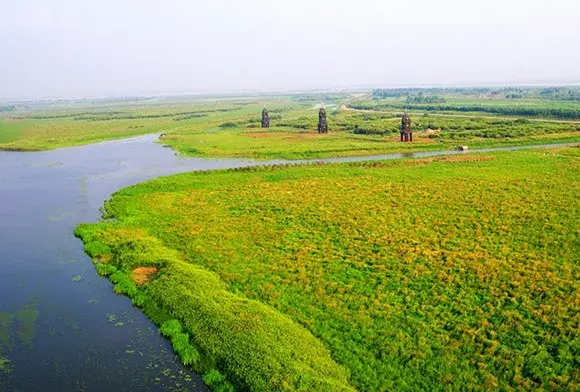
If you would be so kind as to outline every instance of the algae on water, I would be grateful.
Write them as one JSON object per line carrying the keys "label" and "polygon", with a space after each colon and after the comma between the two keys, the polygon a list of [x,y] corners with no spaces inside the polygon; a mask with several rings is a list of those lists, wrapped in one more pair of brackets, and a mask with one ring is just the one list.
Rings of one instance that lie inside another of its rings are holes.
{"label": "algae on water", "polygon": [[3,356],[0,353],[0,374],[8,374],[12,372],[13,370],[13,365],[11,361],[7,358]]}
{"label": "algae on water", "polygon": [[36,336],[36,321],[38,317],[39,313],[35,305],[27,305],[14,313],[15,319],[19,328],[16,329],[16,333],[19,343],[30,348]]}
{"label": "algae on water", "polygon": [[39,313],[36,305],[32,304],[28,304],[23,306],[19,309],[13,312],[6,312],[0,313],[0,349],[4,348],[10,351],[14,349],[17,343],[30,348],[36,336],[36,323]]}

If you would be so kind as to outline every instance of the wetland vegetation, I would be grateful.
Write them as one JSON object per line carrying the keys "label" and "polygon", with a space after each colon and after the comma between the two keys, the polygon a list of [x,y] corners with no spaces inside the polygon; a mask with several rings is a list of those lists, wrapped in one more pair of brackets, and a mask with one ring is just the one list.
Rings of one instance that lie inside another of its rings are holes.
{"label": "wetland vegetation", "polygon": [[[150,181],[118,191],[105,205],[104,222],[79,226],[77,231],[101,274],[109,275],[117,292],[127,294],[170,337],[183,362],[194,366],[216,390],[384,390],[506,390],[529,389],[573,390],[580,387],[578,370],[580,349],[577,331],[579,313],[580,205],[578,201],[580,149],[570,147],[385,162],[270,167],[182,174]],[[130,278],[136,268],[154,267],[146,282]]]}
{"label": "wetland vegetation", "polygon": [[219,1],[124,1],[27,0],[0,2],[0,235],[0,392],[34,391],[305,392],[580,392],[580,0],[404,1],[353,0]]}
{"label": "wetland vegetation", "polygon": [[399,109],[405,107],[411,109],[440,112],[442,111],[451,112],[485,113],[490,115],[534,117],[539,118],[551,118],[565,120],[580,120],[580,87],[576,86],[568,87],[550,87],[532,88],[516,87],[494,88],[445,88],[423,89],[419,88],[409,89],[375,89],[372,93],[373,101],[364,101],[358,102],[353,106],[360,109]]}
{"label": "wetland vegetation", "polygon": [[[74,233],[81,238],[99,273],[111,279],[116,293],[126,295],[157,325],[183,363],[195,370],[214,391],[326,390],[330,391],[437,390],[574,390],[580,387],[579,294],[580,218],[579,189],[580,148],[562,147],[505,153],[501,152],[408,160],[250,168],[191,173],[159,178],[118,191],[104,206],[102,222],[80,225]],[[471,148],[580,142],[580,108],[575,89],[393,89],[364,92],[221,98],[185,97],[3,104],[0,116],[0,149],[25,151],[50,149],[153,133],[161,134],[159,142],[185,156],[269,159],[307,159],[455,149],[460,144]],[[414,143],[398,143],[402,110],[411,113]],[[315,133],[319,103],[327,105],[329,134]],[[265,105],[269,110],[272,128],[260,128],[260,112]],[[0,324],[22,323],[22,315],[5,313]],[[13,369],[0,347],[0,373]],[[86,275],[74,275],[69,280],[81,285]],[[15,339],[4,336],[4,346]]]}
{"label": "wetland vegetation", "polygon": [[[159,98],[113,101],[32,104],[20,109],[16,106],[0,115],[0,150],[41,150],[122,138],[151,133],[162,133],[160,142],[187,156],[268,159],[295,159],[384,154],[388,153],[451,149],[460,144],[474,148],[526,144],[541,144],[580,141],[580,103],[571,99],[564,90],[548,99],[528,93],[519,99],[507,99],[507,93],[495,94],[463,89],[409,90],[394,89],[390,90],[375,90],[373,94],[347,93],[225,98]],[[412,116],[415,142],[410,145],[397,143],[400,117],[403,110],[409,110]],[[322,102],[328,106],[329,135],[316,134],[317,106]],[[260,112],[264,105],[270,110],[272,128],[260,129]]]}

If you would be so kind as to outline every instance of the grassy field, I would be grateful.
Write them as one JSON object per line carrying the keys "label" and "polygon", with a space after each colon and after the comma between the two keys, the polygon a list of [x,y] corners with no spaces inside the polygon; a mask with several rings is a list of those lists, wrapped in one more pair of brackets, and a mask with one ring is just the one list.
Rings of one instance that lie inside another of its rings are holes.
{"label": "grassy field", "polygon": [[[472,148],[510,145],[560,143],[580,141],[580,122],[545,120],[539,121],[522,118],[498,118],[484,112],[471,113],[427,108],[423,105],[411,105],[415,143],[408,145],[398,142],[399,116],[406,106],[403,99],[366,100],[362,97],[346,94],[314,94],[292,96],[207,99],[157,99],[132,101],[106,102],[98,104],[80,103],[67,105],[60,103],[3,113],[0,119],[0,149],[31,151],[86,144],[153,133],[162,133],[161,142],[187,156],[212,157],[240,157],[260,159],[299,159],[382,154],[400,152],[452,149],[460,145],[467,145]],[[324,101],[328,106],[329,135],[320,135],[315,132],[318,112],[315,106]],[[530,100],[493,100],[494,105],[509,108],[527,107],[533,104]],[[552,107],[574,110],[576,102],[548,102],[535,100],[542,110]],[[485,104],[483,98],[447,98],[451,106]],[[264,105],[270,110],[272,128],[265,130],[260,128],[260,112]],[[366,112],[369,102],[374,112]],[[347,108],[340,103],[348,103],[352,108]]]}
{"label": "grassy field", "polygon": [[580,121],[580,101],[567,101],[532,99],[506,99],[466,96],[445,96],[445,103],[407,103],[405,98],[369,99],[358,100],[352,104],[352,108],[376,110],[394,110],[406,108],[412,110],[448,113],[463,113],[477,115],[537,118],[548,118],[573,121]]}
{"label": "grassy field", "polygon": [[0,118],[0,144],[6,144],[18,139],[21,135],[26,127],[30,125],[23,121],[18,122],[10,121],[4,121]]}
{"label": "grassy field", "polygon": [[331,133],[322,135],[315,132],[318,112],[314,110],[291,110],[282,112],[271,128],[264,130],[257,127],[256,115],[233,122],[218,124],[211,128],[181,129],[163,136],[161,142],[185,155],[205,157],[246,157],[258,159],[302,159],[341,156],[358,156],[405,152],[454,149],[457,145],[467,145],[471,148],[478,148],[514,145],[580,142],[580,124],[529,121],[525,119],[508,120],[476,117],[467,118],[450,115],[436,116],[426,113],[413,116],[414,142],[410,144],[399,143],[400,116],[389,113],[368,113],[352,111],[329,111],[328,120]]}
{"label": "grassy field", "polygon": [[0,149],[6,150],[29,151],[42,150],[93,143],[101,141],[118,139],[153,133],[171,132],[184,128],[193,130],[204,129],[217,121],[218,123],[259,111],[262,107],[253,101],[235,102],[226,100],[218,102],[210,101],[196,101],[187,105],[168,102],[160,105],[122,106],[126,103],[106,107],[57,109],[41,111],[38,110],[24,113],[0,116]]}
{"label": "grassy field", "polygon": [[79,226],[76,234],[81,237],[99,272],[110,277],[117,292],[129,295],[171,340],[182,360],[204,375],[204,380],[215,390],[362,390],[366,391],[469,390],[578,390],[580,386],[580,265],[579,148],[559,148],[398,161],[244,169],[206,173],[191,173],[156,179],[118,191],[106,205],[105,217],[115,219]]}
{"label": "grassy field", "polygon": [[[580,110],[580,101],[574,101],[551,100],[535,99],[512,99],[485,97],[450,95],[445,95],[445,104],[456,106],[475,106],[490,107],[499,106],[508,108],[512,107],[516,107],[546,109],[553,109],[558,108]],[[399,98],[389,98],[375,101],[377,104],[381,102],[386,103],[390,103],[400,105],[404,105],[406,101],[404,97]],[[371,100],[362,100],[359,102],[367,103],[372,102]]]}

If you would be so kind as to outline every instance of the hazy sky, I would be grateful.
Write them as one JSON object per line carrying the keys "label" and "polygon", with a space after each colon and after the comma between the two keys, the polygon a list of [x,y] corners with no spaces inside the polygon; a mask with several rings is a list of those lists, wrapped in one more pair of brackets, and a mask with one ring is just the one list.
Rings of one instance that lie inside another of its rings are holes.
{"label": "hazy sky", "polygon": [[36,98],[215,92],[362,86],[501,83],[508,84],[537,81],[580,82],[580,0],[270,0],[156,0],[0,0],[0,98]]}

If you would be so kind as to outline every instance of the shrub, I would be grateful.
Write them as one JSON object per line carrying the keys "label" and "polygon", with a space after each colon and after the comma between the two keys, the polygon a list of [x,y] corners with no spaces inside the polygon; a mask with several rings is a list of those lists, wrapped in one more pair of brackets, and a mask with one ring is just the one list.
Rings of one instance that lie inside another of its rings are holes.
{"label": "shrub", "polygon": [[114,266],[109,264],[103,263],[97,263],[96,265],[97,273],[100,275],[104,276],[108,276],[116,272],[118,269]]}
{"label": "shrub", "polygon": [[98,241],[92,241],[94,242],[90,242],[85,245],[85,251],[90,257],[94,258],[102,255],[107,254],[111,251],[109,246]]}
{"label": "shrub", "polygon": [[162,324],[160,328],[160,332],[163,336],[170,337],[171,337],[181,332],[182,330],[181,324],[176,320],[168,320]]}

